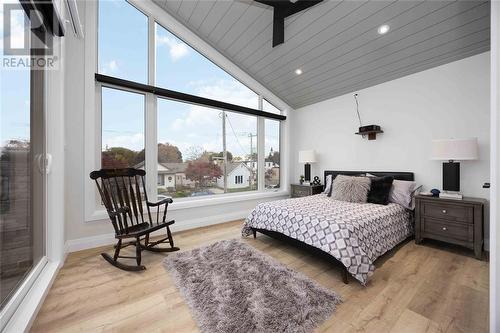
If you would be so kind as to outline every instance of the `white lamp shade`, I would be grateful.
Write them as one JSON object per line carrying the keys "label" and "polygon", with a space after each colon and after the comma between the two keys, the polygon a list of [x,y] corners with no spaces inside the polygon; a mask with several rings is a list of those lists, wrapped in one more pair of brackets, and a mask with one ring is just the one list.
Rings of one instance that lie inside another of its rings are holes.
{"label": "white lamp shade", "polygon": [[299,163],[315,163],[316,161],[316,155],[314,150],[305,150],[303,151],[299,151]]}
{"label": "white lamp shade", "polygon": [[477,138],[470,138],[466,139],[448,139],[432,140],[432,152],[431,159],[436,160],[443,160],[448,161],[452,160],[456,161],[465,160],[478,160],[478,142]]}

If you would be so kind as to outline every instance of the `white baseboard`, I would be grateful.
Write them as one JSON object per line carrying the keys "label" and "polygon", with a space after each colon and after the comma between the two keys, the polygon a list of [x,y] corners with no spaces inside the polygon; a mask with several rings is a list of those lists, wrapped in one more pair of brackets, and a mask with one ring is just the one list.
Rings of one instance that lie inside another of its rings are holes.
{"label": "white baseboard", "polygon": [[[232,212],[218,215],[210,216],[188,220],[178,221],[171,228],[172,232],[187,230],[212,225],[223,223],[245,218],[250,212],[250,210],[242,210],[240,211]],[[69,253],[83,250],[102,246],[114,244],[116,241],[113,233],[107,233],[109,234],[104,234],[76,239],[66,241],[65,246],[65,252]]]}

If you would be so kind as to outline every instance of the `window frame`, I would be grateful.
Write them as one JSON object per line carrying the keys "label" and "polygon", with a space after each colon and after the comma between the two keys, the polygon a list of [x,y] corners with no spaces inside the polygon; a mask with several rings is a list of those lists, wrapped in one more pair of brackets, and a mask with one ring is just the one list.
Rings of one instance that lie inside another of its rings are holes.
{"label": "window frame", "polygon": [[[94,77],[98,70],[97,54],[98,50],[98,6],[97,2],[85,2],[85,27],[86,31],[85,56],[85,151],[86,161],[85,168],[86,174],[100,167],[101,161],[101,87],[105,86],[111,88],[124,90],[145,95],[145,153],[146,189],[150,200],[155,200],[157,191],[157,100],[160,96],[151,93],[106,83],[97,82]],[[155,39],[155,23],[166,29],[197,52],[258,95],[258,110],[262,110],[262,102],[264,98],[273,105],[278,105],[282,115],[286,115],[291,109],[287,104],[282,101],[266,88],[252,78],[238,67],[169,14],[159,8],[156,4],[137,0],[126,1],[145,15],[148,19],[148,85],[154,85],[156,72],[155,65],[156,50]],[[288,127],[288,123],[280,120],[280,179],[281,185],[279,189],[266,189],[264,182],[264,148],[265,132],[264,117],[257,115],[257,149],[258,153],[257,168],[257,190],[241,192],[220,194],[206,197],[178,198],[169,209],[174,210],[244,201],[251,199],[257,199],[283,196],[289,194],[287,177],[288,167],[284,162],[288,159],[286,147],[281,147],[287,134],[283,129]],[[107,217],[103,208],[96,204],[98,200],[94,183],[85,181],[85,221],[103,220]]]}

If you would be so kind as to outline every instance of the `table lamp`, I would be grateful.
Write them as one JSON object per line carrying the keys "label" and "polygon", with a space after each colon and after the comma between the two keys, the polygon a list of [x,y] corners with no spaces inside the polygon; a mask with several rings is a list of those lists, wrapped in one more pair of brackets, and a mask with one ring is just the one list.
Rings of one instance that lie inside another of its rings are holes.
{"label": "table lamp", "polygon": [[311,178],[311,163],[315,163],[316,161],[316,155],[314,150],[305,150],[303,151],[299,151],[299,163],[304,163],[304,170],[305,182],[310,182]]}
{"label": "table lamp", "polygon": [[441,139],[432,141],[432,160],[441,160],[448,161],[443,163],[443,191],[440,195],[441,198],[458,199],[462,199],[462,194],[460,194],[460,163],[456,161],[474,160],[478,160],[478,142],[477,138],[470,138],[466,139]]}

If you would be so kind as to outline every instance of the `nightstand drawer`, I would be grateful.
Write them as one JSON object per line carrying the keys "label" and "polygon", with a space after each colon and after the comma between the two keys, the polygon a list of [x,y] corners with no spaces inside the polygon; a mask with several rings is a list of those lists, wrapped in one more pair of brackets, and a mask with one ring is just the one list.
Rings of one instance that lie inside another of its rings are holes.
{"label": "nightstand drawer", "polygon": [[302,188],[294,187],[292,195],[295,197],[301,197],[310,195],[310,189],[308,188]]}
{"label": "nightstand drawer", "polygon": [[460,244],[467,243],[472,243],[474,239],[474,234],[473,225],[469,224],[455,223],[451,221],[442,219],[424,218],[423,221],[423,234],[428,235],[438,236],[440,240],[452,242],[456,241]]}
{"label": "nightstand drawer", "polygon": [[464,205],[442,204],[436,204],[427,202],[423,204],[423,215],[426,217],[430,217],[439,219],[443,219],[465,223],[473,223],[473,207]]}

